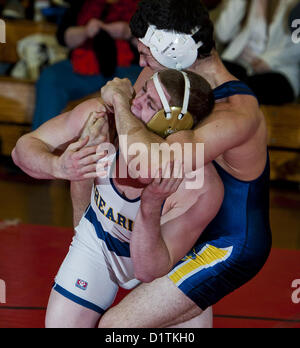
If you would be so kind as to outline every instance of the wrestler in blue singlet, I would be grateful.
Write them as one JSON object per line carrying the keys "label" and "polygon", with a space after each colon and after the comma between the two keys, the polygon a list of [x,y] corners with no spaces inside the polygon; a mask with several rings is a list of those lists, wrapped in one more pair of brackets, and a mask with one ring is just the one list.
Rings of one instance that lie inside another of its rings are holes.
{"label": "wrestler in blue singlet", "polygon": [[[190,253],[174,266],[173,270],[168,275],[171,281],[203,310],[217,302],[227,295],[247,282],[257,274],[263,266],[269,254],[271,246],[271,236],[269,222],[269,161],[267,160],[266,168],[259,178],[250,182],[244,182],[234,178],[215,162],[213,163],[224,184],[225,192],[223,203],[218,214],[203,232],[200,238]],[[54,289],[62,295],[74,302],[102,314],[110,307],[113,302],[119,286],[130,289],[136,286],[139,282],[134,279],[134,271],[130,256],[129,237],[133,221],[139,207],[139,200],[130,201],[120,195],[112,180],[108,179],[99,186],[95,186],[92,193],[90,205],[76,230],[69,252],[62,265],[56,277]],[[220,99],[239,94],[253,95],[250,89],[244,84],[238,81],[231,81],[215,89],[215,98]]]}
{"label": "wrestler in blue singlet", "polygon": [[[224,200],[219,212],[215,218],[204,231],[193,250],[175,266],[168,276],[177,286],[203,310],[214,304],[227,295],[247,282],[259,272],[267,260],[271,247],[271,234],[269,220],[269,160],[267,157],[265,171],[255,180],[248,182],[240,181],[228,173],[214,161],[213,163],[223,182],[225,190]],[[214,90],[216,100],[225,98],[235,95],[250,95],[255,96],[248,86],[240,81],[230,81],[220,86]]]}

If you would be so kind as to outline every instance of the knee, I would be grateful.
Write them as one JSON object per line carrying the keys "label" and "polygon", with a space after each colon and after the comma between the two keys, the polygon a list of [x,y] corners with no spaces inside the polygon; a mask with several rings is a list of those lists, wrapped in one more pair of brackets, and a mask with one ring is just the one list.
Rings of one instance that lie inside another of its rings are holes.
{"label": "knee", "polygon": [[105,314],[100,318],[100,320],[98,324],[98,328],[102,329],[107,328],[113,328],[112,321],[111,323],[110,316]]}
{"label": "knee", "polygon": [[123,317],[122,319],[122,314],[117,312],[115,315],[111,309],[105,313],[100,319],[99,323],[98,324],[98,328],[106,329],[111,328],[128,328],[126,321]]}

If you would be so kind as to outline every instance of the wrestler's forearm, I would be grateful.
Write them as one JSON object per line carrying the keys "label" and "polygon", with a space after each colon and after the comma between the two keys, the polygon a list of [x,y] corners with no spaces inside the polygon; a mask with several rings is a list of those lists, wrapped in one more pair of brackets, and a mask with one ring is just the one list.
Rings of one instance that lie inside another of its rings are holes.
{"label": "wrestler's forearm", "polygon": [[131,111],[129,105],[125,102],[121,103],[115,104],[114,108],[116,116],[116,126],[118,134],[123,136],[127,136],[128,142],[128,147],[133,144],[140,142],[144,143],[148,145],[154,142],[160,142],[164,140],[153,133],[148,131],[144,123],[134,116]]}
{"label": "wrestler's forearm", "polygon": [[[146,127],[145,124],[138,119],[131,113],[130,109],[126,103],[119,103],[114,106],[115,112],[116,126],[119,137],[119,143],[120,149],[123,154],[124,158],[129,162],[137,156],[136,149],[133,145],[139,144],[143,144],[143,147],[139,147],[139,154],[147,156],[149,165],[144,167],[147,169],[151,168],[156,171],[154,168],[159,168],[159,163],[155,157],[151,158],[151,145],[156,144],[160,145],[165,141],[154,133],[149,131]],[[148,177],[150,171],[143,172],[143,166],[139,173],[144,177]],[[130,148],[135,149],[134,153],[130,152]]]}
{"label": "wrestler's forearm", "polygon": [[169,272],[173,265],[168,249],[162,237],[160,223],[162,202],[141,202],[141,205],[136,220],[130,243],[131,257],[133,261],[135,277],[143,282],[150,282],[165,275]]}
{"label": "wrestler's forearm", "polygon": [[[146,126],[130,112],[126,106],[117,108],[117,116],[121,114],[121,117],[116,117],[116,125],[119,136],[120,144],[121,151],[129,163],[134,160],[138,156],[149,159],[147,165],[141,165],[137,174],[144,178],[150,178],[152,173],[156,173],[158,169],[164,167],[163,159],[168,159],[173,162],[176,152],[176,159],[185,164],[183,168],[185,173],[189,173],[193,170],[199,169],[203,166],[211,161],[211,157],[207,156],[208,152],[205,152],[203,161],[201,163],[201,143],[195,139],[194,131],[184,131],[177,133],[172,137],[165,139],[148,130]],[[138,146],[139,153],[135,144],[142,144],[143,146]],[[131,153],[130,148],[134,149]],[[131,169],[134,170],[135,166]]]}
{"label": "wrestler's forearm", "polygon": [[35,138],[27,136],[23,136],[17,143],[12,153],[12,157],[15,164],[21,168],[26,174],[37,179],[54,179],[59,178],[58,169],[58,156],[52,154],[46,144],[39,140]]}

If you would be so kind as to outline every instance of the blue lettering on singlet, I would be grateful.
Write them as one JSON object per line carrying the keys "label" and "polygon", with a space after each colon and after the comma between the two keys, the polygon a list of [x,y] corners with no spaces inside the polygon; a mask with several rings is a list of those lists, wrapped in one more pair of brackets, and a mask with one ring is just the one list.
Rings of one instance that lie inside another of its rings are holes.
{"label": "blue lettering on singlet", "polygon": [[95,227],[96,233],[99,239],[103,240],[105,242],[108,249],[109,250],[115,253],[116,255],[126,257],[130,257],[130,250],[129,243],[120,241],[120,240],[114,237],[109,233],[104,230],[94,211],[92,207],[90,206],[86,212],[85,214],[85,218]]}

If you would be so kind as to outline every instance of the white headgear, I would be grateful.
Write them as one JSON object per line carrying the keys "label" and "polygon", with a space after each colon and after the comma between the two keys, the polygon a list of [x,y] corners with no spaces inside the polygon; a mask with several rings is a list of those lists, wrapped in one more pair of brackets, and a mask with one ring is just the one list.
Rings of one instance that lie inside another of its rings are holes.
{"label": "white headgear", "polygon": [[198,49],[204,44],[201,42],[196,43],[192,36],[199,31],[200,27],[196,27],[191,34],[178,33],[174,31],[160,30],[154,26],[150,25],[144,38],[141,38],[140,41],[149,48],[154,58],[162,65],[168,68],[180,70],[188,68],[196,61],[198,53]]}

